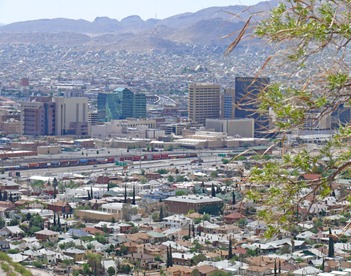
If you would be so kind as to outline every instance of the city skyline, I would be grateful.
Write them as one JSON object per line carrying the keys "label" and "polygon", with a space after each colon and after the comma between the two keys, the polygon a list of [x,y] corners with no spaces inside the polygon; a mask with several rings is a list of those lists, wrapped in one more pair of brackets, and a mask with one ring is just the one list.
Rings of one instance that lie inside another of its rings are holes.
{"label": "city skyline", "polygon": [[101,17],[105,16],[119,20],[132,15],[139,15],[142,19],[146,20],[150,18],[154,18],[163,19],[178,14],[188,12],[195,12],[208,7],[217,6],[244,5],[252,5],[263,1],[259,0],[200,0],[190,1],[180,0],[173,2],[158,0],[148,0],[141,5],[140,1],[134,0],[127,1],[127,3],[121,1],[105,0],[98,2],[94,0],[77,0],[73,1],[63,0],[53,0],[49,1],[41,0],[34,0],[30,1],[20,0],[0,0],[0,24],[7,24],[29,20],[59,18],[82,19],[92,21],[97,17]]}

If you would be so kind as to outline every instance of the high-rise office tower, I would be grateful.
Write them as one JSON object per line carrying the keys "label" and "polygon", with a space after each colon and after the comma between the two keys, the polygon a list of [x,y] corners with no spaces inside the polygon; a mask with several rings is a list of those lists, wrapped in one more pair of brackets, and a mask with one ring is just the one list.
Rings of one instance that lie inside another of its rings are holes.
{"label": "high-rise office tower", "polygon": [[253,118],[255,121],[255,136],[263,136],[267,132],[269,127],[269,123],[268,114],[263,115],[259,113],[258,107],[259,105],[258,100],[258,96],[261,91],[266,88],[269,83],[269,78],[240,77],[235,77],[235,100],[234,115],[236,119],[249,118]]}
{"label": "high-rise office tower", "polygon": [[98,121],[103,122],[107,121],[108,122],[114,119],[118,119],[121,118],[122,114],[122,93],[110,92],[100,92],[99,94],[98,92],[97,103],[98,112],[97,117]]}
{"label": "high-rise office tower", "polygon": [[88,122],[88,98],[84,97],[79,97],[65,98],[60,97],[54,98],[55,106],[56,106],[55,113],[55,135],[69,135],[88,136],[90,133],[90,126]]}
{"label": "high-rise office tower", "polygon": [[221,86],[214,84],[189,84],[188,107],[188,117],[190,121],[200,124],[205,125],[206,119],[218,119],[220,116],[220,94]]}
{"label": "high-rise office tower", "polygon": [[233,119],[235,114],[234,115],[235,96],[235,90],[233,89],[225,89],[223,94],[221,94],[221,117],[225,119]]}
{"label": "high-rise office tower", "polygon": [[21,115],[22,135],[29,135],[37,136],[42,135],[69,135],[88,136],[90,133],[90,126],[88,122],[88,98],[82,97],[63,98],[61,97],[56,98],[48,97],[37,97],[33,98],[32,97],[30,102],[25,102],[21,104]]}
{"label": "high-rise office tower", "polygon": [[146,95],[142,93],[134,93],[133,106],[133,117],[136,118],[146,118]]}
{"label": "high-rise office tower", "polygon": [[114,91],[116,91],[121,94],[122,102],[122,115],[120,119],[133,118],[146,118],[146,95],[142,93],[137,93],[133,92],[127,88],[118,88]]}
{"label": "high-rise office tower", "polygon": [[22,134],[25,135],[41,136],[42,135],[55,135],[55,103],[53,103],[51,97],[38,97],[36,98],[31,98],[31,102],[25,102],[21,103],[21,124]]}

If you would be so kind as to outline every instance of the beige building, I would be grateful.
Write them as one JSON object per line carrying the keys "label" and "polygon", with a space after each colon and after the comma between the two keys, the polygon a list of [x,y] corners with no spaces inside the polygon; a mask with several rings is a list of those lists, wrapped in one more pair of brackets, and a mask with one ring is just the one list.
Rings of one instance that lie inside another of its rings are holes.
{"label": "beige building", "polygon": [[78,218],[85,221],[112,221],[121,219],[121,213],[109,213],[101,211],[91,210],[76,210],[75,213]]}
{"label": "beige building", "polygon": [[18,120],[12,119],[11,117],[11,119],[1,122],[0,123],[0,131],[6,134],[21,134],[21,128],[22,130],[21,122]]}
{"label": "beige building", "polygon": [[61,153],[61,146],[38,146],[37,149],[37,153],[40,154],[57,154]]}
{"label": "beige building", "polygon": [[205,125],[206,119],[216,119],[220,118],[221,99],[220,94],[221,86],[213,84],[189,84],[188,109],[188,117],[191,122],[197,123]]}
{"label": "beige building", "polygon": [[57,98],[53,98],[56,106],[55,115],[55,131],[56,135],[73,135],[86,136],[90,135],[90,126],[88,122],[88,98],[84,97],[76,97],[66,98],[61,97]]}
{"label": "beige building", "polygon": [[113,120],[102,125],[93,125],[92,128],[91,136],[95,138],[103,139],[117,137],[126,137],[131,138],[129,137],[140,138],[146,138],[147,134],[147,130],[156,128],[156,120],[152,119],[126,119],[124,120]]}
{"label": "beige building", "polygon": [[254,119],[249,118],[247,119],[207,119],[206,122],[206,129],[211,130],[213,130],[217,132],[222,132],[227,133],[228,136],[240,137],[249,138],[253,138],[254,136]]}

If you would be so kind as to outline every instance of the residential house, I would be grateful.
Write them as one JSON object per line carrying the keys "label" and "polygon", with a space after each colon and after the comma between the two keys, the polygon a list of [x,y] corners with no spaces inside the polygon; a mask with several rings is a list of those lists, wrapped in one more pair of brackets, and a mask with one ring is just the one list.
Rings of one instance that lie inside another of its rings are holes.
{"label": "residential house", "polygon": [[240,213],[237,213],[235,212],[224,216],[223,219],[225,223],[230,224],[236,223],[241,219],[245,219],[246,217],[246,216]]}
{"label": "residential house", "polygon": [[73,258],[75,262],[79,262],[84,260],[85,256],[85,251],[75,248],[70,248],[63,251],[63,254]]}
{"label": "residential house", "polygon": [[167,275],[174,276],[191,276],[191,274],[193,270],[193,268],[178,265],[174,265],[171,267],[167,268]]}
{"label": "residential house", "polygon": [[214,267],[209,265],[200,265],[202,266],[198,266],[194,269],[197,269],[199,271],[199,275],[202,276],[210,276],[213,272],[217,271],[217,268]]}
{"label": "residential house", "polygon": [[178,228],[184,228],[188,226],[192,221],[191,219],[182,215],[175,214],[175,215],[170,216],[163,218],[163,225],[164,227],[180,229]]}
{"label": "residential house", "polygon": [[10,249],[10,245],[8,241],[0,241],[0,251],[6,252],[7,251]]}
{"label": "residential house", "polygon": [[73,237],[80,238],[85,237],[89,237],[92,235],[82,229],[79,229],[71,228],[65,233],[72,236]]}
{"label": "residential house", "polygon": [[24,236],[24,231],[20,228],[17,226],[6,226],[0,230],[0,236],[9,236],[13,238],[16,237],[20,237]]}
{"label": "residential house", "polygon": [[57,241],[59,236],[59,232],[57,232],[45,229],[46,230],[40,230],[42,231],[35,232],[35,235],[38,240],[45,241]]}
{"label": "residential house", "polygon": [[57,202],[48,203],[47,208],[48,209],[53,211],[54,212],[59,213],[63,213],[67,214],[72,213],[72,208],[69,204],[69,203],[61,201],[55,201]]}
{"label": "residential house", "polygon": [[134,264],[138,263],[141,267],[147,268],[149,269],[156,268],[158,265],[155,263],[154,256],[146,254],[134,253],[126,255],[123,257],[128,261]]}
{"label": "residential house", "polygon": [[197,254],[189,253],[184,253],[172,252],[172,254],[173,264],[187,266],[191,266],[192,264],[192,258]]}

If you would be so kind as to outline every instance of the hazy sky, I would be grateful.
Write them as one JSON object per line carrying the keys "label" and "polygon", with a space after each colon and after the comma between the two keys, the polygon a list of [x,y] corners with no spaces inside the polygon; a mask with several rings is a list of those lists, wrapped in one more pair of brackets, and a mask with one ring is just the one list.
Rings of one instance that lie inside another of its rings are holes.
{"label": "hazy sky", "polygon": [[0,23],[8,24],[14,22],[46,18],[53,18],[62,17],[76,19],[84,19],[92,21],[99,16],[105,16],[120,20],[130,15],[139,15],[142,19],[157,18],[162,19],[179,13],[188,12],[194,12],[207,7],[214,6],[226,6],[239,4],[244,5],[252,5],[264,0],[0,0]]}

